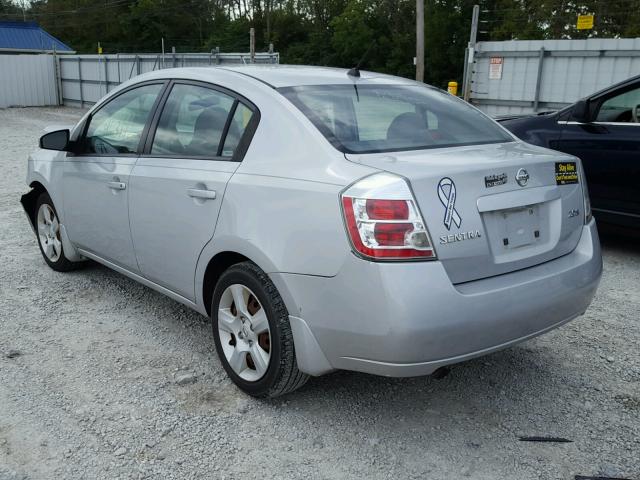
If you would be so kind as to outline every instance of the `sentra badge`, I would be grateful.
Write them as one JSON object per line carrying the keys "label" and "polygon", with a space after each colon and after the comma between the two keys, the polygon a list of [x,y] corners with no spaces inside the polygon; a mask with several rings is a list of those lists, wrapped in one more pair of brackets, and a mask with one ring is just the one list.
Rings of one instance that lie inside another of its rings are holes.
{"label": "sentra badge", "polygon": [[443,222],[448,231],[450,230],[452,221],[459,229],[461,226],[462,220],[459,214],[455,208],[456,194],[456,188],[454,183],[449,177],[444,177],[439,182],[437,187],[439,200],[445,208],[445,212]]}
{"label": "sentra badge", "polygon": [[453,234],[443,235],[439,237],[439,243],[442,245],[473,239],[482,237],[480,231],[476,229],[476,230],[466,232],[462,232]]}

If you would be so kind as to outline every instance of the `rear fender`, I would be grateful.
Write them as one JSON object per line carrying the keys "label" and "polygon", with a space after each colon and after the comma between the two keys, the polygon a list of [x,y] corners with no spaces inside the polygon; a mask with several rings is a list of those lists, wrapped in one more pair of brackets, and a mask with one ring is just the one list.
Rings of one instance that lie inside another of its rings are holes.
{"label": "rear fender", "polygon": [[[200,312],[206,315],[208,306],[205,305],[204,294],[203,290],[205,274],[210,261],[218,254],[224,252],[231,252],[239,254],[249,259],[265,272],[268,275],[276,270],[274,265],[262,251],[255,245],[249,241],[230,236],[215,236],[208,242],[201,253],[196,269],[195,280],[195,293],[196,303]],[[290,307],[293,307],[290,295],[286,292],[280,291],[280,285],[276,285],[290,313],[293,313]]]}
{"label": "rear fender", "polygon": [[254,244],[249,241],[231,236],[214,236],[214,240],[209,242],[204,248],[200,256],[196,271],[195,289],[197,310],[205,316],[208,308],[205,304],[204,279],[209,262],[218,254],[224,252],[232,252],[242,255],[257,265],[270,277],[283,300],[289,314],[289,318],[296,350],[296,360],[301,371],[314,376],[319,376],[330,372],[334,370],[305,320],[299,317],[302,313],[302,309],[295,301],[284,279],[277,271],[275,266],[267,256]]}

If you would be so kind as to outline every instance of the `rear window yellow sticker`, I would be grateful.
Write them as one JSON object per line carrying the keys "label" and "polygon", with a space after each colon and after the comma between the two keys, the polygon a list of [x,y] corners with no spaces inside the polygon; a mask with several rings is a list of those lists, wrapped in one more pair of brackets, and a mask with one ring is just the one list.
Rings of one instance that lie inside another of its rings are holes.
{"label": "rear window yellow sticker", "polygon": [[578,184],[578,173],[577,166],[576,162],[555,162],[555,172],[556,184],[559,185]]}

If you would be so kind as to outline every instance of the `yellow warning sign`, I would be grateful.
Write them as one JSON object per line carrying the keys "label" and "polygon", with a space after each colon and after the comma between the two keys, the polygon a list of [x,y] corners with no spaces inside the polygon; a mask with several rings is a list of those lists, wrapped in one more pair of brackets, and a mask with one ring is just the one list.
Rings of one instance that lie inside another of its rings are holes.
{"label": "yellow warning sign", "polygon": [[578,174],[576,162],[556,162],[555,166],[556,184],[559,185],[578,184]]}
{"label": "yellow warning sign", "polygon": [[594,15],[578,15],[577,24],[577,29],[582,30],[588,29],[592,29],[594,25]]}

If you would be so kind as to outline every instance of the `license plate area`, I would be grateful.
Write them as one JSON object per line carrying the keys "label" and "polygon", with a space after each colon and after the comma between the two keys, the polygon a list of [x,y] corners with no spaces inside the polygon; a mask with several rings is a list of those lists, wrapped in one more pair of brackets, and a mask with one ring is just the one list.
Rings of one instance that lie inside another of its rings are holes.
{"label": "license plate area", "polygon": [[499,213],[502,218],[503,228],[502,243],[504,248],[509,249],[513,249],[533,244],[540,238],[541,234],[540,230],[539,211],[538,205],[533,205],[514,209],[502,210]]}

